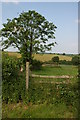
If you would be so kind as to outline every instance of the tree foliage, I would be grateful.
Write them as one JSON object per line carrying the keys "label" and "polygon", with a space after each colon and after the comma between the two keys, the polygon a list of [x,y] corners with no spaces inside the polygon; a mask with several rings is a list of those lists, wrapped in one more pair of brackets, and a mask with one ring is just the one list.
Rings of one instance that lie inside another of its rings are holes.
{"label": "tree foliage", "polygon": [[[33,10],[34,11],[29,10],[28,12],[22,12],[19,16],[19,17],[11,19],[7,19],[7,23],[3,24],[4,27],[1,29],[2,45],[4,49],[6,49],[10,46],[14,46],[14,47],[18,48],[18,49],[20,52],[23,58],[24,62],[27,61],[31,61],[32,57],[32,53],[43,52],[45,52],[47,50],[51,50],[52,46],[53,46],[57,43],[53,41],[52,40],[53,39],[55,38],[54,33],[55,33],[55,29],[57,28],[53,23],[46,20],[44,16],[40,15],[40,14]],[[52,41],[50,42],[47,41],[50,40]]]}

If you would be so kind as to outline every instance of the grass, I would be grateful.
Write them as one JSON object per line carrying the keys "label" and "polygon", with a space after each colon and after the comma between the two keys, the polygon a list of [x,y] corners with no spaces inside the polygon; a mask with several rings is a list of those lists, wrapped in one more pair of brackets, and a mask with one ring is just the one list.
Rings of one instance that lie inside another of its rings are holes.
{"label": "grass", "polygon": [[57,105],[51,104],[46,104],[46,101],[44,104],[36,105],[32,105],[28,104],[30,105],[25,105],[24,103],[10,104],[4,104],[3,106],[3,110],[2,108],[3,112],[3,118],[7,118],[5,117],[10,118],[76,118],[77,116],[77,109],[75,109],[71,106],[68,106],[67,108],[66,104],[62,103],[56,104]]}
{"label": "grass", "polygon": [[49,75],[47,76],[51,75],[50,76],[62,75],[66,75],[77,76],[78,72],[78,68],[76,66],[70,65],[60,65],[59,67],[51,66],[43,66],[41,70],[36,70],[38,71],[33,70],[32,72],[33,74],[42,75]]}

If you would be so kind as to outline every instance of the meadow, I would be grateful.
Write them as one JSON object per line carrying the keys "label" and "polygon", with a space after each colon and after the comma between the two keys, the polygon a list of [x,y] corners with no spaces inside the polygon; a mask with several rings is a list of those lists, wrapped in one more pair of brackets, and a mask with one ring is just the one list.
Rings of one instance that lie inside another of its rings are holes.
{"label": "meadow", "polygon": [[[3,96],[4,94],[2,109],[2,114],[3,118],[77,118],[78,116],[78,104],[79,106],[78,100],[79,93],[78,95],[78,80],[77,76],[78,72],[78,67],[73,65],[61,65],[55,66],[51,64],[52,65],[46,66],[42,66],[41,70],[34,70],[30,71],[30,74],[40,75],[57,76],[62,75],[66,75],[73,76],[73,78],[63,78],[65,79],[59,78],[52,79],[50,78],[34,78],[30,77],[29,82],[29,88],[28,92],[26,91],[25,86],[25,71],[24,71],[18,75],[16,79],[9,81],[9,83],[4,84],[4,81],[3,84]],[[54,56],[52,54],[48,54],[40,55],[36,54],[37,58],[36,59],[42,60],[41,56],[42,57],[46,58],[42,61],[51,60],[50,56]],[[60,59],[65,59],[70,60],[73,58],[70,56],[59,55]],[[8,53],[10,57],[15,56],[20,57],[20,54],[18,53],[12,53],[14,54]],[[5,100],[9,100],[7,104]],[[44,57],[45,56],[47,57]]]}

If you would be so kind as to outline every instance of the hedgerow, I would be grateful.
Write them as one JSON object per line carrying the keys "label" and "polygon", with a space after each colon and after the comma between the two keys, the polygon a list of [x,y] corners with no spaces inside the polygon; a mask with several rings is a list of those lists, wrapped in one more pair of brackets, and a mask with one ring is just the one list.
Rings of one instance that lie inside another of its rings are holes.
{"label": "hedgerow", "polygon": [[3,53],[2,58],[2,97],[3,101],[7,102],[5,103],[12,102],[17,102],[23,98],[25,93],[25,79],[23,79],[22,73],[20,73],[21,62],[20,59],[15,58],[17,57],[12,57],[8,56],[8,54]]}

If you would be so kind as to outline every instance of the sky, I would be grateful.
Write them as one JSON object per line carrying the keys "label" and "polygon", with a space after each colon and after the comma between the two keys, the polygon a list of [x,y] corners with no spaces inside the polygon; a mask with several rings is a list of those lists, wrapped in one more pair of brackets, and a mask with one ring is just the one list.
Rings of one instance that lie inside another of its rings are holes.
{"label": "sky", "polygon": [[[13,19],[14,17],[18,17],[21,12],[23,11],[34,10],[41,14],[42,15],[49,21],[54,23],[57,27],[55,34],[56,39],[54,40],[56,41],[58,45],[57,45],[51,49],[53,50],[48,52],[59,53],[74,54],[78,53],[78,3],[76,2],[13,2],[15,3],[7,2],[3,2],[2,5],[2,23],[6,23],[7,18]],[[10,51],[17,51],[17,49],[12,48],[10,48],[6,50]]]}

